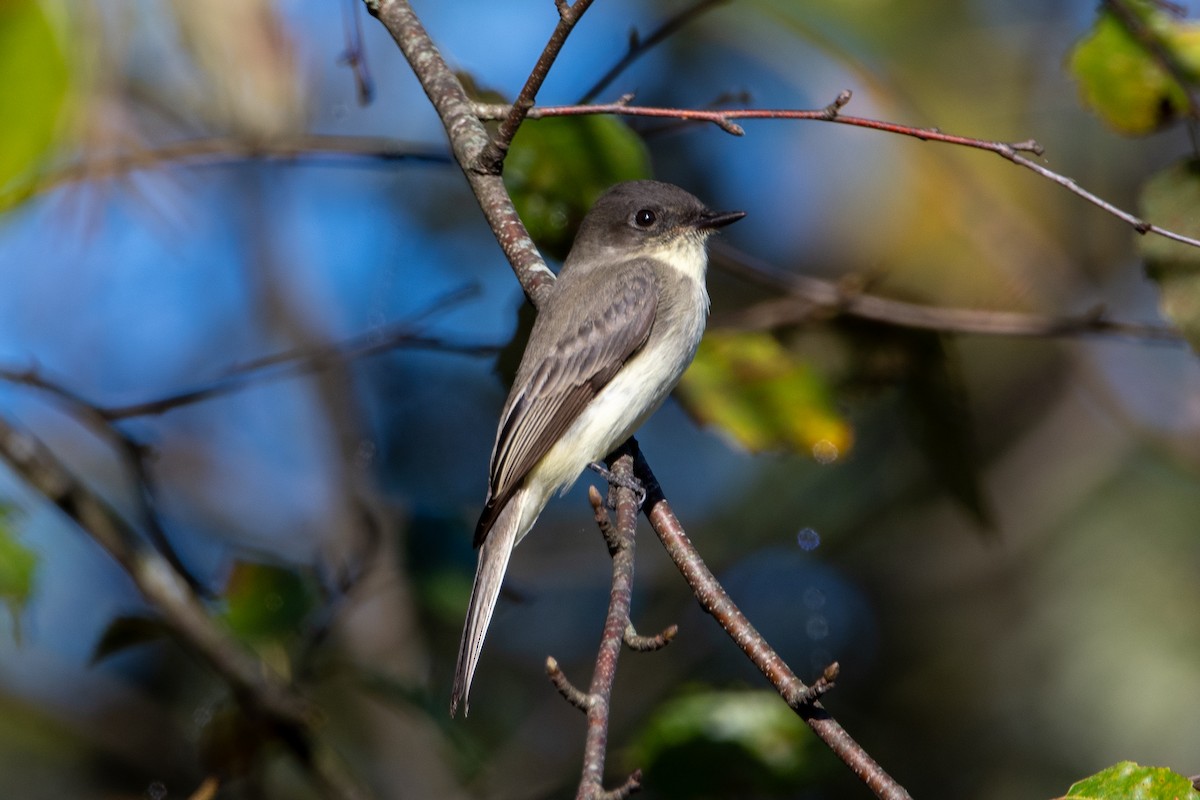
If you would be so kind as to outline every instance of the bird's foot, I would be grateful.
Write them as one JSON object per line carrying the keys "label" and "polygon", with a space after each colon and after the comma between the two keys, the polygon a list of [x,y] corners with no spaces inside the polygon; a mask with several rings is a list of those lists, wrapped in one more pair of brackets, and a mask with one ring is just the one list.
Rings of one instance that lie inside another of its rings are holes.
{"label": "bird's foot", "polygon": [[639,509],[644,505],[648,493],[641,481],[631,476],[627,478],[619,476],[600,462],[592,462],[587,466],[605,479],[612,486],[629,489],[634,492],[636,504]]}

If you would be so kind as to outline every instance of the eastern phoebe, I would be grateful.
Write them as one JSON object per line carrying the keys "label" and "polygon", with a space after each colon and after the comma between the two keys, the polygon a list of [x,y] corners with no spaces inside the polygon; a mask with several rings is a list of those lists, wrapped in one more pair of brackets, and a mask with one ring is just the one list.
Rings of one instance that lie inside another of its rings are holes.
{"label": "eastern phoebe", "polygon": [[704,330],[709,303],[705,282],[707,259],[705,242],[715,229],[743,218],[744,212],[713,212],[679,186],[653,181],[619,183],[600,197],[584,218],[557,280],[538,314],[502,413],[492,454],[487,500],[475,531],[474,543],[481,551],[459,650],[452,694],[451,715],[467,697],[512,550],[530,530],[552,494],[568,489],[589,464],[603,458],[628,438],[662,404],[694,356]]}

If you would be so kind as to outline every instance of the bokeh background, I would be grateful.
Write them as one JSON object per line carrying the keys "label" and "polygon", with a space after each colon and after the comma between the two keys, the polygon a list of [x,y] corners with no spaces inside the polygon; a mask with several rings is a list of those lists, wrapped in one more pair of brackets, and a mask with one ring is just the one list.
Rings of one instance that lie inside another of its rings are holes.
{"label": "bokeh background", "polygon": [[[576,787],[585,725],[542,676],[546,654],[586,685],[607,597],[609,563],[580,486],[552,505],[515,556],[465,720],[446,717],[454,656],[474,561],[469,539],[484,493],[487,465],[523,296],[447,149],[440,124],[387,32],[357,9],[375,97],[363,106],[343,56],[354,5],[330,0],[30,3],[46,20],[62,81],[32,88],[63,95],[37,181],[0,216],[0,367],[33,371],[99,406],[114,407],[228,382],[230,373],[267,355],[389,333],[405,321],[435,343],[263,373],[203,401],[116,423],[147,446],[156,512],[181,559],[216,596],[212,612],[321,703],[329,746],[381,797],[568,797]],[[774,331],[812,390],[794,411],[832,416],[847,434],[831,462],[795,445],[750,452],[722,425],[700,425],[706,397],[662,409],[638,436],[681,520],[730,593],[803,678],[838,660],[842,677],[825,705],[915,797],[1002,800],[1061,796],[1072,782],[1124,758],[1197,774],[1200,748],[1200,538],[1200,370],[1187,346],[1112,336],[1014,338],[926,334],[824,313]],[[930,306],[1077,316],[1099,307],[1112,319],[1158,322],[1156,286],[1142,272],[1132,229],[1055,185],[989,154],[818,122],[746,121],[744,138],[709,127],[632,120],[656,177],[681,184],[714,206],[749,212],[720,243],[784,270]],[[1095,20],[1094,0],[849,0],[837,3],[736,0],[709,9],[622,74],[600,100],[636,90],[640,105],[819,108],[850,88],[848,112],[1006,142],[1034,137],[1047,149],[1043,163],[1130,211],[1147,176],[1191,152],[1183,127],[1136,139],[1113,133],[1083,105],[1064,61]],[[0,618],[0,786],[10,798],[188,797],[207,775],[222,775],[222,797],[315,797],[302,768],[240,724],[223,683],[176,644],[155,637],[134,647],[111,631],[148,612],[128,578],[92,541],[7,469],[0,469],[6,555],[27,582]],[[645,633],[677,622],[680,638],[661,654],[623,656],[614,701],[610,774],[646,769],[645,797],[869,797],[768,694],[761,678],[697,605],[643,523],[633,618]],[[514,97],[557,19],[550,0],[413,3],[445,57],[483,90]],[[45,440],[81,479],[141,525],[146,508],[126,458],[53,393],[0,381],[0,412]],[[539,99],[573,103],[625,52],[631,27],[646,33],[686,3],[599,1],[574,32]],[[772,294],[724,268],[728,251],[711,265],[714,330]],[[376,138],[291,157],[286,145],[307,133],[382,138],[404,157],[379,159]],[[155,158],[155,147],[204,139],[213,152]],[[0,123],[15,126],[32,110],[9,103]],[[587,161],[584,149],[544,157]],[[129,153],[142,162],[103,169]]]}

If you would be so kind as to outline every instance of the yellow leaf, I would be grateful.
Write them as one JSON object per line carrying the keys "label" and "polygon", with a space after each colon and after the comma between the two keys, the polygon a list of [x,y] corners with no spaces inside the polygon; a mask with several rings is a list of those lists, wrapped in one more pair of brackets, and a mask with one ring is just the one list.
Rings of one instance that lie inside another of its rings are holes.
{"label": "yellow leaf", "polygon": [[848,452],[853,440],[853,430],[834,408],[828,388],[818,373],[796,358],[771,335],[764,333],[716,333],[705,337],[692,364],[677,389],[678,397],[690,414],[701,423],[718,427],[737,443],[751,451],[788,450],[808,453],[822,463],[833,462]]}

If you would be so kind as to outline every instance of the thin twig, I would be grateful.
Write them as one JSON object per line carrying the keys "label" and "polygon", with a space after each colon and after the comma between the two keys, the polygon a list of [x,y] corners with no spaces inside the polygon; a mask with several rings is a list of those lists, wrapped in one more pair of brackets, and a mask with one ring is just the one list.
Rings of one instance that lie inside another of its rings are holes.
{"label": "thin twig", "polygon": [[355,81],[359,106],[370,105],[374,95],[374,85],[366,57],[360,15],[360,3],[356,0],[343,0],[343,24],[346,41],[346,48],[339,62],[350,67]]}
{"label": "thin twig", "polygon": [[457,343],[440,338],[416,334],[402,324],[354,337],[341,345],[333,344],[324,347],[302,348],[267,357],[262,366],[234,371],[212,383],[179,391],[156,399],[118,406],[103,407],[99,410],[107,419],[118,420],[150,415],[159,415],[180,407],[234,392],[263,380],[286,377],[317,369],[335,360],[346,361],[388,352],[402,346],[411,349],[424,349],[475,356],[490,356],[502,349],[498,345]]}
{"label": "thin twig", "polygon": [[626,779],[622,785],[611,790],[603,791],[593,796],[593,800],[625,800],[640,790],[642,778],[642,773],[640,769],[635,769]]}
{"label": "thin twig", "polygon": [[1021,337],[1068,337],[1093,336],[1165,345],[1183,345],[1185,340],[1177,329],[1163,324],[1126,322],[1108,319],[1100,308],[1075,316],[1058,317],[1012,312],[933,307],[847,290],[837,283],[781,270],[766,262],[723,243],[714,243],[714,264],[724,271],[789,296],[772,298],[745,309],[714,318],[709,326],[753,330],[771,329],[837,316],[850,316],[900,327],[948,333]]}
{"label": "thin twig", "polygon": [[[607,463],[621,485],[610,485],[610,497],[615,499],[616,525],[599,524],[608,544],[612,561],[612,581],[608,609],[588,695],[587,725],[582,774],[576,800],[592,800],[608,796],[603,787],[612,691],[625,634],[630,625],[630,612],[633,586],[638,505],[635,493],[628,485],[633,474],[633,457],[627,450],[619,450]],[[597,519],[608,520],[599,492],[592,486],[588,495]]]}
{"label": "thin twig", "polygon": [[[946,134],[935,128],[922,128],[866,118],[843,115],[839,111],[850,100],[850,91],[843,91],[831,104],[822,109],[810,110],[768,109],[738,109],[718,110],[642,107],[619,103],[587,105],[534,107],[526,112],[529,119],[600,114],[677,119],[711,123],[734,135],[744,135],[744,129],[733,120],[742,119],[762,119],[815,120],[872,129],[915,138],[992,152],[1057,184],[1131,226],[1139,234],[1153,233],[1168,239],[1199,248],[1200,240],[1157,226],[1121,209],[1082,187],[1074,180],[1051,170],[1022,155],[1029,152],[1039,157],[1045,151],[1034,139],[1010,143]],[[510,106],[476,103],[474,110],[479,119],[497,119],[508,113]]]}
{"label": "thin twig", "polygon": [[529,109],[533,107],[537,94],[573,28],[594,0],[554,0],[560,19],[520,92],[501,123],[496,133],[472,164],[472,168],[485,174],[499,175],[509,148]]}
{"label": "thin twig", "polygon": [[130,577],[145,600],[161,617],[181,644],[201,658],[226,682],[248,714],[266,716],[327,796],[341,800],[356,800],[369,796],[331,756],[314,750],[312,741],[315,715],[311,704],[264,662],[249,653],[216,624],[187,582],[158,551],[147,545],[109,503],[78,481],[42,442],[0,416],[0,456],[12,469],[96,541]]}
{"label": "thin twig", "polygon": [[37,368],[16,369],[0,368],[0,380],[31,387],[52,395],[65,405],[76,418],[100,437],[109,441],[130,472],[138,489],[141,521],[148,537],[160,553],[198,595],[209,599],[212,594],[183,563],[166,533],[157,509],[157,494],[149,462],[153,454],[147,446],[116,426],[105,416],[100,408],[63,384],[46,378]]}
{"label": "thin twig", "polygon": [[252,141],[224,136],[190,139],[154,147],[106,156],[85,159],[0,195],[0,208],[5,208],[70,183],[88,180],[102,180],[169,165],[219,164],[250,159],[271,160],[329,157],[336,163],[348,163],[348,158],[387,162],[412,161],[440,164],[452,163],[449,154],[383,137],[310,134],[276,141]]}
{"label": "thin twig", "polygon": [[146,446],[114,424],[128,418],[162,414],[174,409],[238,390],[258,381],[323,368],[339,358],[343,362],[388,351],[404,345],[419,349],[434,349],[471,355],[494,355],[500,348],[496,345],[454,343],[415,333],[415,326],[419,321],[472,295],[475,287],[465,286],[441,296],[412,318],[326,347],[294,349],[270,355],[236,367],[215,382],[132,404],[105,407],[91,401],[61,382],[48,378],[36,367],[17,369],[0,367],[0,380],[27,386],[46,392],[65,404],[78,419],[112,444],[124,458],[139,490],[143,524],[147,535],[163,556],[198,595],[210,597],[211,593],[182,562],[167,535],[157,512],[157,494],[149,461],[153,454]]}
{"label": "thin twig", "polygon": [[[45,377],[35,368],[16,369],[0,367],[0,380],[34,387],[58,397],[83,413],[86,422],[92,415],[100,424],[138,417],[160,415],[175,409],[241,390],[260,381],[282,378],[321,368],[333,362],[345,362],[389,352],[401,347],[412,349],[428,349],[471,356],[493,356],[501,349],[501,345],[456,342],[416,333],[412,319],[388,325],[327,346],[298,348],[265,356],[235,367],[216,380],[147,400],[121,405],[105,406],[91,402],[58,382]],[[129,443],[126,449],[136,449],[136,443]]]}
{"label": "thin twig", "polygon": [[305,726],[311,712],[309,705],[263,663],[238,646],[228,634],[218,628],[188,586],[158,552],[145,545],[140,537],[108,503],[79,482],[42,442],[0,416],[0,454],[27,482],[58,507],[104,548],[130,576],[145,598],[184,643],[211,665],[233,688],[240,697],[280,720]]}
{"label": "thin twig", "polygon": [[623,637],[625,645],[635,652],[652,652],[666,647],[676,636],[678,632],[678,625],[672,624],[657,635],[651,636],[638,635],[635,629],[631,623],[626,629]]}
{"label": "thin twig", "polygon": [[589,502],[593,509],[593,517],[609,550],[610,554],[618,547],[620,542],[602,497],[594,485],[588,487],[588,496]]}
{"label": "thin twig", "polygon": [[810,685],[809,689],[811,696],[815,699],[829,692],[835,685],[840,672],[840,664],[836,661],[829,664],[818,678]]}
{"label": "thin twig", "polygon": [[592,703],[592,698],[586,693],[574,686],[562,671],[556,659],[552,656],[548,656],[545,663],[545,670],[551,682],[559,693],[572,705],[581,711],[587,713]]}
{"label": "thin twig", "polygon": [[814,690],[803,683],[757,631],[728,595],[704,563],[672,511],[646,459],[638,449],[635,464],[635,474],[647,490],[647,501],[644,512],[665,548],[705,610],[715,618],[726,632],[767,678],[787,703],[831,749],[882,800],[911,800],[909,793],[880,767],[866,752],[828,713],[816,699]]}
{"label": "thin twig", "polygon": [[644,38],[638,37],[636,29],[631,32],[628,50],[576,103],[580,105],[590,103],[636,60],[689,23],[715,7],[729,2],[729,0],[699,0],[692,5],[683,9],[666,20],[657,28]]}

